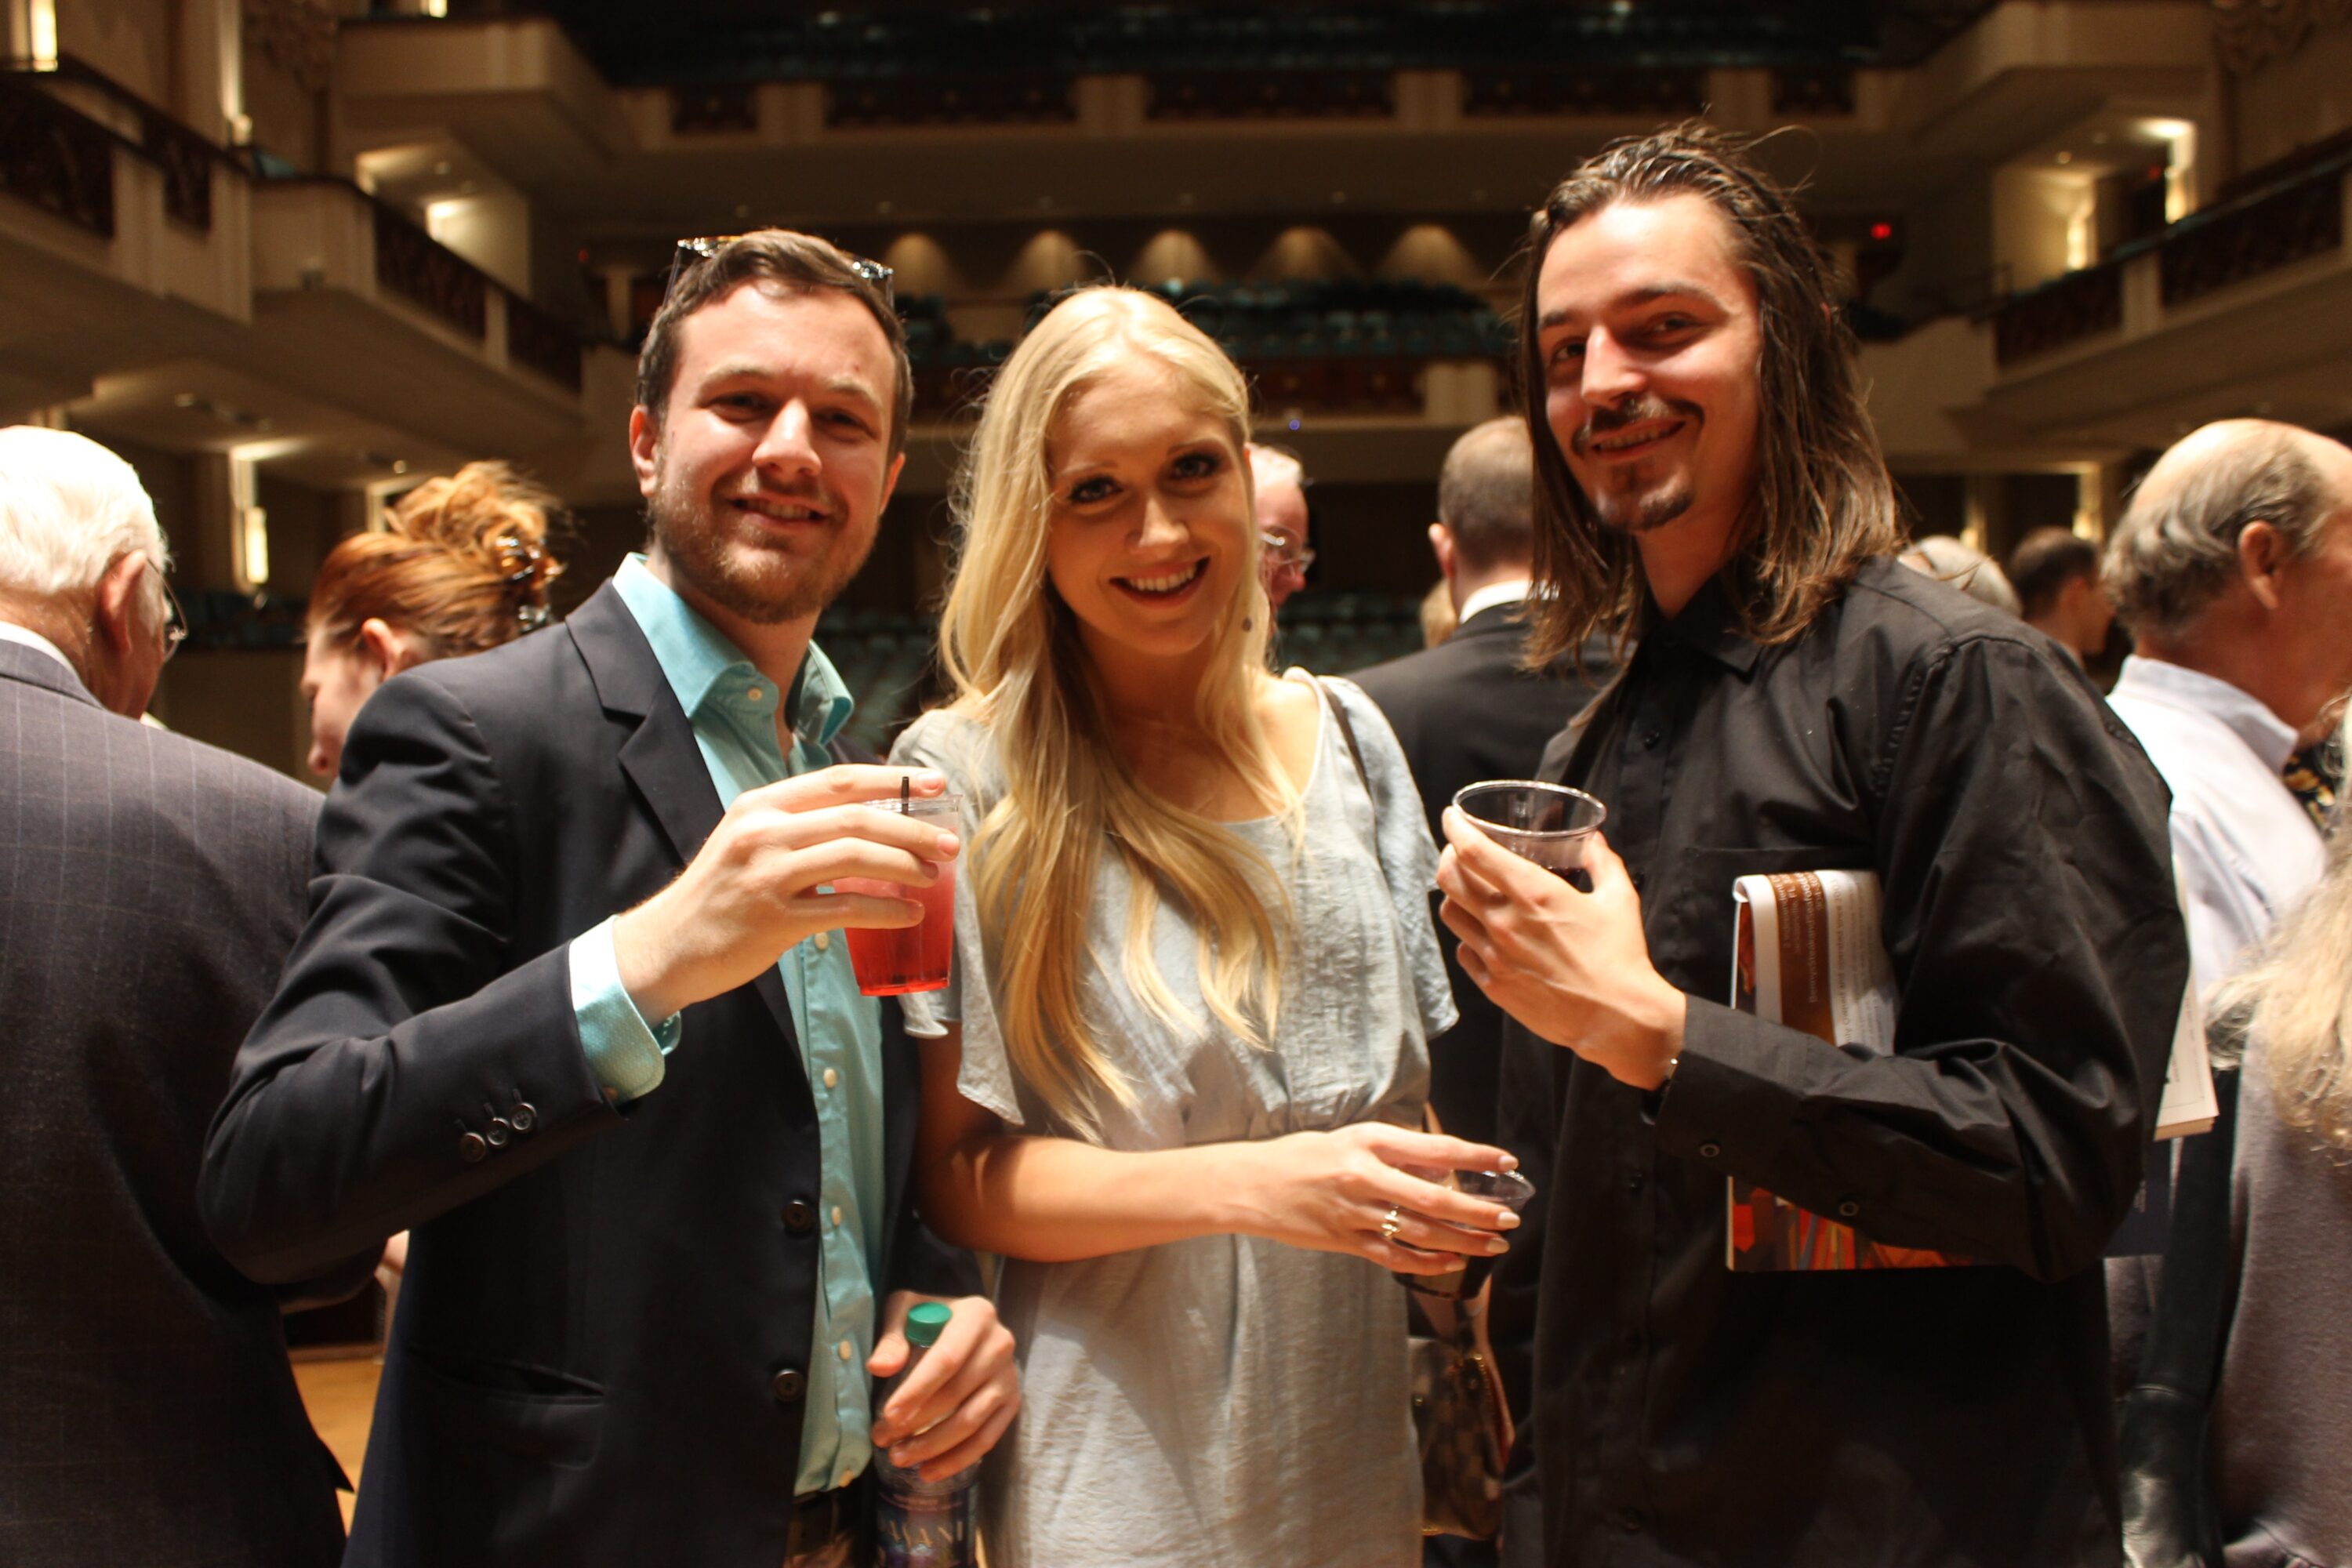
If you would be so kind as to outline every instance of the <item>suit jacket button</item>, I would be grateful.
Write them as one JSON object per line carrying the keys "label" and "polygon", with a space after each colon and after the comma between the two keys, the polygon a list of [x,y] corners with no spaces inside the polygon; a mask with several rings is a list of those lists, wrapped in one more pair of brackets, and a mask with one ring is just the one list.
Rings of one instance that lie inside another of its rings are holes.
{"label": "suit jacket button", "polygon": [[803,1201],[794,1200],[786,1206],[783,1212],[783,1224],[792,1235],[805,1235],[813,1229],[815,1222],[814,1207]]}
{"label": "suit jacket button", "polygon": [[483,1135],[489,1145],[494,1148],[504,1148],[510,1142],[512,1131],[511,1126],[505,1119],[494,1117],[488,1123]]}
{"label": "suit jacket button", "polygon": [[518,1101],[509,1113],[508,1119],[515,1133],[527,1136],[536,1129],[536,1109],[527,1101]]}
{"label": "suit jacket button", "polygon": [[488,1150],[488,1145],[481,1134],[468,1131],[461,1136],[458,1145],[461,1157],[467,1163],[478,1163],[485,1157]]}
{"label": "suit jacket button", "polygon": [[799,1403],[805,1395],[805,1378],[803,1373],[796,1370],[788,1369],[776,1373],[772,1382],[772,1392],[778,1402],[787,1404]]}

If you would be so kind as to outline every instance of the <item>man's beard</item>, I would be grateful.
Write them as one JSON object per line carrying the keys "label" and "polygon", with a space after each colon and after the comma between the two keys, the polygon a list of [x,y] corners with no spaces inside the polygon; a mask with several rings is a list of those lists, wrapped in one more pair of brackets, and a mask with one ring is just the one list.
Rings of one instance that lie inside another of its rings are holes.
{"label": "man's beard", "polygon": [[[1688,472],[1674,474],[1664,486],[1604,491],[1586,487],[1586,497],[1599,521],[1608,528],[1633,535],[1656,530],[1684,515],[1696,501],[1696,486]],[[1583,452],[1592,439],[1645,422],[1677,419],[1689,426],[1699,422],[1700,412],[1691,405],[1673,403],[1647,395],[1636,402],[1611,409],[1596,410],[1572,439],[1577,451]]]}
{"label": "man's beard", "polygon": [[876,532],[868,531],[863,542],[852,543],[840,498],[826,491],[802,496],[763,491],[775,499],[803,500],[824,508],[837,520],[824,553],[801,556],[731,540],[725,524],[727,508],[722,500],[703,509],[675,491],[665,477],[647,505],[651,531],[677,577],[718,606],[752,625],[772,625],[813,616],[824,610],[861,569],[872,547]]}

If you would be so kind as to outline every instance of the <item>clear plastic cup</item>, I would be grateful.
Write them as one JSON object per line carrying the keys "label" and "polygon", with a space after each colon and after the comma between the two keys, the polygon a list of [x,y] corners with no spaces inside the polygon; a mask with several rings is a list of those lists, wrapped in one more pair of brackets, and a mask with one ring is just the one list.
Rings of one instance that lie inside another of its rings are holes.
{"label": "clear plastic cup", "polygon": [[[1522,1215],[1535,1194],[1534,1184],[1515,1172],[1465,1170],[1443,1173],[1417,1173],[1456,1191],[1496,1204]],[[1434,1275],[1393,1274],[1411,1289],[1424,1294],[1451,1298],[1471,1296],[1481,1287],[1494,1265],[1495,1256],[1459,1255],[1460,1267]]]}
{"label": "clear plastic cup", "polygon": [[1581,791],[1538,781],[1479,781],[1457,791],[1452,802],[1491,838],[1527,859],[1572,881],[1580,879],[1592,839],[1606,819],[1607,809],[1600,800]]}
{"label": "clear plastic cup", "polygon": [[[860,990],[865,995],[888,995],[943,989],[949,982],[953,943],[953,913],[956,862],[939,862],[937,879],[928,884],[908,884],[866,878],[841,878],[833,884],[836,891],[913,900],[923,908],[923,919],[915,926],[891,929],[847,928],[845,933]],[[950,831],[961,831],[961,797],[952,795],[905,800],[888,799],[861,803],[870,809],[898,814]]]}

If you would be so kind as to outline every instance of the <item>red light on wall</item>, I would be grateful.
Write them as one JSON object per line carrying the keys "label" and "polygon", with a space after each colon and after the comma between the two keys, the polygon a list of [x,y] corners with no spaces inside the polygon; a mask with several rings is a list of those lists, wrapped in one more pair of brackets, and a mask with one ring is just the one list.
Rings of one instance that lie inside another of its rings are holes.
{"label": "red light on wall", "polygon": [[1872,240],[1884,242],[1892,238],[1894,232],[1893,224],[1884,221],[1874,223],[1870,226],[1869,235]]}

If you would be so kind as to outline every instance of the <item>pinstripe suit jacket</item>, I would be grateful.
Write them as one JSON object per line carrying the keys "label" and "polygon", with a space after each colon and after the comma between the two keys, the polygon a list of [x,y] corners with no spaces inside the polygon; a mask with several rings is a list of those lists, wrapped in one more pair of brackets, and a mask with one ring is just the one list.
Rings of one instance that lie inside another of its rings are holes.
{"label": "pinstripe suit jacket", "polygon": [[32,648],[0,641],[0,1562],[20,1567],[146,1563],[250,1568],[335,1563],[342,1547],[332,1462],[311,1431],[289,1368],[276,1291],[244,1279],[207,1240],[196,1215],[195,1185],[207,1123],[226,1091],[231,1063],[302,924],[315,795],[246,760],[107,712],[63,667]]}

